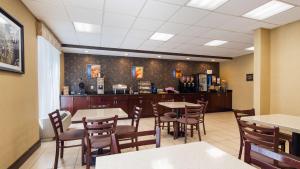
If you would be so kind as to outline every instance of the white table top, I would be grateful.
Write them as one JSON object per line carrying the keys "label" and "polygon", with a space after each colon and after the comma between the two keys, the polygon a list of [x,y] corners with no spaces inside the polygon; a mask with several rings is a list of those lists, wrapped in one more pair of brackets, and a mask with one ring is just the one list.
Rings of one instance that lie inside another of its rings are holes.
{"label": "white table top", "polygon": [[261,115],[245,117],[242,117],[241,120],[247,121],[263,125],[272,126],[277,126],[281,129],[297,133],[300,133],[300,118],[299,116],[295,116],[282,114],[274,114],[270,115]]}
{"label": "white table top", "polygon": [[199,106],[199,104],[197,104],[186,102],[159,102],[158,104],[165,107],[173,109],[178,109],[185,108],[185,106]]}
{"label": "white table top", "polygon": [[166,147],[149,149],[138,151],[106,156],[98,157],[96,159],[96,169],[253,169],[255,168],[234,157],[211,145],[205,142],[196,142],[194,143],[184,144]]}
{"label": "white table top", "polygon": [[118,118],[127,118],[128,116],[129,115],[120,108],[104,108],[102,109],[92,109],[78,110],[72,118],[71,120],[74,122],[82,121],[82,118],[85,117],[88,119],[101,119],[113,117],[113,116],[118,115]]}

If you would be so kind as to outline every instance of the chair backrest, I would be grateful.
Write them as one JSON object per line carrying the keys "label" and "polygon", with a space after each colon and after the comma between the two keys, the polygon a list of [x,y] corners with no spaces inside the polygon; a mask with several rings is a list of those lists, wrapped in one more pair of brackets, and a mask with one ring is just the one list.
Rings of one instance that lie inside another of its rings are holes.
{"label": "chair backrest", "polygon": [[63,133],[63,129],[62,120],[60,115],[59,110],[57,110],[53,112],[48,114],[50,121],[54,131],[55,137],[57,139],[59,139],[59,134],[62,133]]}
{"label": "chair backrest", "polygon": [[242,117],[253,116],[255,115],[255,109],[249,109],[247,110],[233,110],[234,114],[236,119],[241,119]]}
{"label": "chair backrest", "polygon": [[207,110],[208,102],[208,101],[197,100],[197,104],[204,106],[202,113],[203,117],[203,119]]}
{"label": "chair backrest", "polygon": [[[161,135],[159,126],[158,128],[157,126],[156,130],[143,131],[139,132],[135,132],[117,135],[116,134],[112,134],[112,142],[111,153],[114,154],[121,153],[121,150],[124,149],[135,147],[143,146],[148,145],[155,145],[157,149],[158,148],[160,147]],[[130,138],[135,141],[132,142],[120,143],[119,140],[122,140],[127,139]],[[148,139],[148,137],[152,136],[152,138],[155,134],[155,138],[151,139]],[[142,137],[147,137],[147,139],[138,139]]]}
{"label": "chair backrest", "polygon": [[245,155],[244,160],[246,163],[253,164],[256,166],[267,169],[279,169],[279,167],[278,166],[273,164],[267,163],[265,161],[261,161],[258,159],[253,159],[251,156],[251,152],[253,152],[262,156],[275,160],[277,163],[280,162],[280,164],[283,164],[287,166],[290,166],[290,168],[300,169],[300,158],[292,155],[291,154],[283,153],[284,152],[277,153],[265,148],[252,144],[248,141],[246,141],[245,144]]}
{"label": "chair backrest", "polygon": [[161,115],[158,110],[157,103],[152,103],[152,108],[154,117],[160,117]]}
{"label": "chair backrest", "polygon": [[103,134],[111,134],[115,132],[117,124],[118,117],[116,114],[114,117],[102,119],[86,119],[86,117],[83,117],[82,119],[86,135],[88,136],[96,134],[102,135]]}
{"label": "chair backrest", "polygon": [[184,118],[188,119],[189,118],[197,118],[195,119],[199,120],[202,114],[204,107],[203,105],[198,105],[200,106],[185,106],[185,113]]}
{"label": "chair backrest", "polygon": [[254,144],[259,145],[266,148],[271,149],[276,152],[278,152],[279,138],[279,128],[277,127],[272,127],[258,126],[254,123],[250,123],[245,121],[239,120],[238,123],[240,124],[241,128],[241,132],[243,140]]}
{"label": "chair backrest", "polygon": [[134,126],[136,130],[137,131],[138,131],[139,123],[142,111],[142,108],[137,106],[134,106],[133,113],[132,112],[131,126]]}

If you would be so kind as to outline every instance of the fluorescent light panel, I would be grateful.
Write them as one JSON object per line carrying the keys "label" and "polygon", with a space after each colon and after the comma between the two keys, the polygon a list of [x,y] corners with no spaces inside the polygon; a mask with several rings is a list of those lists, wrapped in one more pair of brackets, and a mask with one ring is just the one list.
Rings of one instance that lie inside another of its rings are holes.
{"label": "fluorescent light panel", "polygon": [[227,41],[219,40],[214,40],[212,41],[211,41],[205,44],[205,46],[219,46],[224,44],[228,42]]}
{"label": "fluorescent light panel", "polygon": [[174,35],[173,34],[161,33],[157,32],[153,34],[150,38],[151,40],[166,41],[173,37]]}
{"label": "fluorescent light panel", "polygon": [[100,33],[100,29],[101,29],[100,25],[96,25],[87,23],[77,22],[73,22],[75,29],[78,32],[93,33]]}
{"label": "fluorescent light panel", "polygon": [[280,1],[274,0],[271,1],[247,13],[243,15],[245,17],[258,20],[263,20],[272,16],[290,9],[294,7],[293,5],[285,3]]}
{"label": "fluorescent light panel", "polygon": [[250,51],[254,51],[254,47],[252,46],[253,47],[249,47],[244,50]]}
{"label": "fluorescent light panel", "polygon": [[228,1],[229,0],[190,0],[187,4],[187,6],[199,8],[203,9],[212,10],[213,10],[219,7]]}

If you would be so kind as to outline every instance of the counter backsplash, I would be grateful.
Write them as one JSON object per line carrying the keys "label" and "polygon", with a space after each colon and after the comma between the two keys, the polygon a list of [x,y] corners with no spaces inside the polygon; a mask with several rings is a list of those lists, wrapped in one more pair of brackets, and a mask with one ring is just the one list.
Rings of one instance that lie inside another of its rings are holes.
{"label": "counter backsplash", "polygon": [[[85,84],[85,88],[88,93],[92,93],[96,92],[96,79],[87,80],[87,64],[97,64],[101,65],[101,71],[105,76],[105,92],[112,92],[112,84],[125,84],[129,87],[131,86],[136,91],[137,89],[138,79],[133,78],[131,75],[131,66],[140,66],[144,67],[144,76],[142,80],[148,80],[154,83],[156,87],[161,88],[170,86],[178,88],[178,79],[173,77],[173,70],[178,69],[182,71],[184,75],[187,75],[199,73],[205,73],[207,69],[212,69],[214,74],[219,75],[219,63],[209,62],[175,61],[177,60],[152,59],[140,58],[122,57],[102,56],[82,54],[64,53],[64,75],[65,79],[64,81],[66,86],[70,86],[70,92],[74,85],[77,89],[81,77]],[[94,86],[94,90],[89,89],[92,84]]]}

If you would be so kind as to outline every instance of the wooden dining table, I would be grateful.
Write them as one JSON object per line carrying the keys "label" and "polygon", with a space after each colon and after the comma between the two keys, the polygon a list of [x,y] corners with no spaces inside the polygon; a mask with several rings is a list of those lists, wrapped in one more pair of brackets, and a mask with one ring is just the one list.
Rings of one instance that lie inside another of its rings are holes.
{"label": "wooden dining table", "polygon": [[194,142],[194,143],[175,145],[167,147],[149,149],[112,155],[100,157],[96,157],[96,169],[203,169],[255,169],[255,168],[244,162],[221,150],[205,142]]}
{"label": "wooden dining table", "polygon": [[187,106],[199,106],[199,104],[196,104],[188,102],[158,102],[159,105],[170,109],[174,109],[176,111],[177,117],[179,117],[180,109],[184,109],[186,105]]}
{"label": "wooden dining table", "polygon": [[102,109],[88,109],[78,110],[75,114],[71,119],[72,123],[75,123],[82,122],[82,118],[85,117],[88,119],[100,119],[109,118],[114,116],[117,115],[119,119],[122,118],[128,118],[128,114],[123,110],[120,108],[104,108]]}
{"label": "wooden dining table", "polygon": [[292,133],[292,141],[293,145],[292,150],[292,154],[300,157],[300,117],[298,116],[289,115],[283,114],[273,114],[269,115],[261,115],[242,117],[241,120],[250,122],[262,125],[271,126],[276,126],[280,128],[280,130],[293,132]]}

